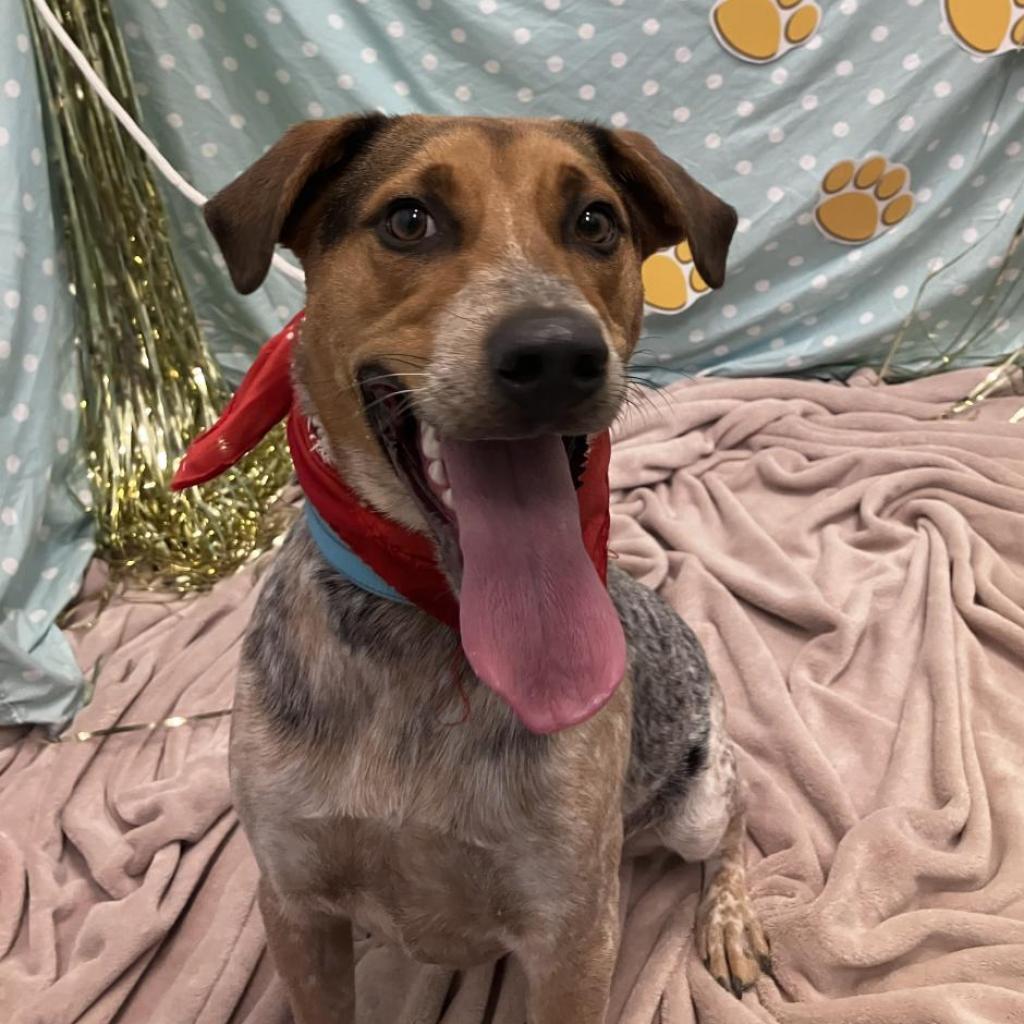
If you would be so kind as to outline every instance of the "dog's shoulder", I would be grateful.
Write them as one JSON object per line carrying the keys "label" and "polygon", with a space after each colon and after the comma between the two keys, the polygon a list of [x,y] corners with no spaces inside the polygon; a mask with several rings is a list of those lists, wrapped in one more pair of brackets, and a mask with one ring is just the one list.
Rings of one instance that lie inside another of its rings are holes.
{"label": "dog's shoulder", "polygon": [[629,647],[629,661],[633,690],[632,748],[625,796],[627,827],[633,832],[667,814],[685,795],[692,780],[706,766],[710,731],[710,705],[713,680],[705,654],[694,632],[658,594],[613,565],[609,571],[609,591],[623,624]]}

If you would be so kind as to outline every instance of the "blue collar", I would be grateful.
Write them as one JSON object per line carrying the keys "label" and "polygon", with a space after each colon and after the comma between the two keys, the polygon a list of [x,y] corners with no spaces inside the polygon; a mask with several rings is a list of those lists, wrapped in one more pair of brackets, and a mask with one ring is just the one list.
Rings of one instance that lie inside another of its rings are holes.
{"label": "blue collar", "polygon": [[326,523],[307,498],[304,507],[308,529],[321,554],[331,567],[356,586],[376,596],[402,604],[412,603],[392,587],[350,549]]}

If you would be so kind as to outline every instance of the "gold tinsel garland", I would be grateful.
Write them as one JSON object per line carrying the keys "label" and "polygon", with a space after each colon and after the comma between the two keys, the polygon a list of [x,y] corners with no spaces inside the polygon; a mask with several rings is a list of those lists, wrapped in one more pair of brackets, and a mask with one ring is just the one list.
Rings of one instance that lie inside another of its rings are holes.
{"label": "gold tinsel garland", "polygon": [[[281,532],[285,514],[273,507],[291,468],[283,433],[279,428],[242,464],[206,486],[177,495],[169,490],[170,473],[190,439],[213,423],[230,392],[202,337],[171,248],[164,207],[144,155],[121,129],[25,0],[37,59],[50,152],[57,171],[70,286],[77,302],[77,346],[82,377],[82,436],[86,447],[98,549],[117,577],[139,586],[165,585],[182,592],[205,588],[265,550]],[[51,9],[114,94],[137,121],[139,116],[123,44],[106,0],[51,0]]]}

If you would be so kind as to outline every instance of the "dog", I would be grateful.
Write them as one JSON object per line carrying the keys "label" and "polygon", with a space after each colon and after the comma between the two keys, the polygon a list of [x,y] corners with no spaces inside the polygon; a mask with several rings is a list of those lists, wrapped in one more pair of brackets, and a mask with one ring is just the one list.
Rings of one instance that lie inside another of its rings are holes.
{"label": "dog", "polygon": [[569,121],[368,115],[299,123],[205,206],[205,216],[238,291],[249,293],[264,281],[277,243],[294,251],[307,274],[306,316],[291,372],[325,459],[373,514],[426,542],[462,608],[462,636],[417,606],[369,591],[331,568],[305,520],[296,521],[268,573],[245,639],[232,724],[229,771],[236,808],[261,872],[259,899],[271,954],[299,1024],[355,1021],[353,924],[401,947],[414,959],[461,968],[513,954],[526,974],[530,1024],[599,1024],[605,1020],[618,943],[618,871],[624,846],[661,846],[705,867],[696,925],[696,947],[715,979],[738,996],[771,968],[769,945],[748,896],[744,868],[744,808],[722,700],[696,636],[657,595],[612,566],[604,589],[582,551],[573,489],[579,482],[578,451],[612,424],[627,395],[626,366],[640,333],[643,310],[642,261],[654,251],[686,240],[706,284],[721,287],[737,214],[640,133]]}

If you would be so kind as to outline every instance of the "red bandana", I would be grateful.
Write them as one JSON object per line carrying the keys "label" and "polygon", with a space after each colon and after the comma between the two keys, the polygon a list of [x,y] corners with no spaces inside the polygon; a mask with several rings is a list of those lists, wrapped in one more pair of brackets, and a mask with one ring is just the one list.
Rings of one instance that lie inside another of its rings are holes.
{"label": "red bandana", "polygon": [[[305,315],[302,311],[263,347],[239,388],[215,424],[192,442],[172,478],[172,489],[179,490],[214,479],[254,448],[271,428],[287,416],[287,436],[297,479],[310,503],[339,538],[378,575],[405,598],[452,629],[459,630],[459,605],[438,565],[434,545],[426,536],[415,532],[371,509],[350,489],[334,467],[318,451],[314,430],[295,402],[291,379],[292,347]],[[584,546],[602,582],[606,582],[608,537],[610,524],[608,470],[611,446],[607,431],[591,438],[586,464],[577,493]]]}

